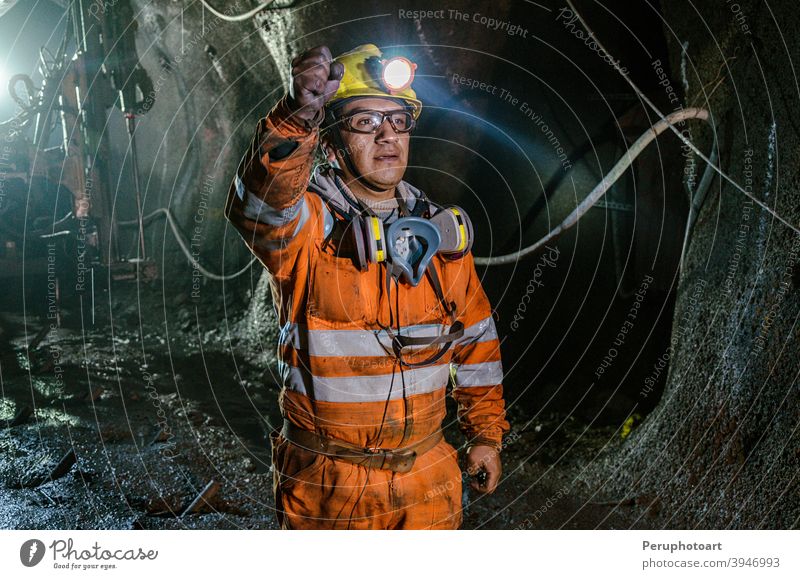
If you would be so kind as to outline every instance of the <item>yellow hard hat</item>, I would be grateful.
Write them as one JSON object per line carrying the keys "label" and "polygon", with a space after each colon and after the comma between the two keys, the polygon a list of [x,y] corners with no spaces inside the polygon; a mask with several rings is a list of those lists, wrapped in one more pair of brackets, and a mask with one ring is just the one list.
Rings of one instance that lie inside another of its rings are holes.
{"label": "yellow hard hat", "polygon": [[419,117],[422,107],[422,102],[416,98],[416,94],[411,85],[416,65],[406,58],[400,57],[385,60],[380,49],[375,44],[363,44],[333,59],[344,66],[344,73],[337,91],[327,103],[327,107],[341,100],[353,97],[385,97],[402,99],[411,106],[414,119]]}

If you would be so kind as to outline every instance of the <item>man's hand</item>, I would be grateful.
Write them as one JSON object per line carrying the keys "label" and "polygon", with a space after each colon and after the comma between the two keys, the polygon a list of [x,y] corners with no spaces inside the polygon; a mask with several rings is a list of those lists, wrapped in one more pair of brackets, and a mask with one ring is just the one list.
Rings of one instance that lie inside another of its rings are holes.
{"label": "man's hand", "polygon": [[328,46],[319,46],[308,50],[296,57],[292,62],[292,80],[287,101],[296,118],[308,127],[318,126],[325,116],[322,110],[325,104],[337,91],[344,72],[344,66],[340,63],[332,62],[333,58]]}
{"label": "man's hand", "polygon": [[[483,494],[490,494],[494,492],[499,481],[502,471],[500,454],[494,447],[483,445],[469,446],[466,455],[466,470],[473,478],[470,484],[471,488]],[[479,479],[484,478],[482,485]]]}

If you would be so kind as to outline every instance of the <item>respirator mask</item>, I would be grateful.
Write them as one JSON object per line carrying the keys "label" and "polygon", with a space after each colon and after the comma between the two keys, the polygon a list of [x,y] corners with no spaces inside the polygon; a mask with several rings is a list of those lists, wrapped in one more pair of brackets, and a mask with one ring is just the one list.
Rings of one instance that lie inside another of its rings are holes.
{"label": "respirator mask", "polygon": [[386,263],[395,279],[401,278],[412,286],[417,286],[424,275],[431,260],[437,253],[446,259],[458,259],[464,256],[471,248],[473,240],[472,224],[464,210],[456,206],[447,206],[442,208],[429,218],[419,215],[403,216],[386,226],[379,217],[373,214],[354,218],[351,223],[359,268],[365,271],[370,263]]}

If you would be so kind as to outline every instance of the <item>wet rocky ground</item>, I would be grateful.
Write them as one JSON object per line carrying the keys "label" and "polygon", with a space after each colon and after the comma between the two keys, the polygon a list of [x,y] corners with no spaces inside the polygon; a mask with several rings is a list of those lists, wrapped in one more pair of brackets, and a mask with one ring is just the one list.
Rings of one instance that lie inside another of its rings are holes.
{"label": "wet rocky ground", "polygon": [[[263,352],[246,351],[233,337],[245,313],[233,314],[221,299],[192,300],[184,293],[155,285],[117,291],[94,309],[94,325],[86,304],[62,305],[59,310],[61,326],[51,330],[47,313],[16,309],[0,313],[2,351],[0,385],[0,529],[81,529],[278,528],[274,513],[268,431],[280,423],[274,365],[270,363],[274,343],[265,338]],[[661,528],[658,501],[646,496],[623,501],[594,490],[602,487],[602,481],[586,479],[587,467],[625,442],[618,427],[588,425],[570,414],[542,413],[531,415],[518,406],[509,407],[512,429],[503,452],[504,478],[496,493],[481,497],[465,489],[464,529],[590,529]],[[450,406],[445,436],[458,448],[463,441]]]}

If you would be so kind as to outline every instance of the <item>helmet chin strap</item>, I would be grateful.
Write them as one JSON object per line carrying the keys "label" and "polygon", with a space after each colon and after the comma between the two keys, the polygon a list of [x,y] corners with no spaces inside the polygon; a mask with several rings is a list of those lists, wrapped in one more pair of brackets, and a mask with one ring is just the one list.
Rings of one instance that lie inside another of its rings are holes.
{"label": "helmet chin strap", "polygon": [[350,155],[347,147],[344,143],[341,133],[341,129],[337,126],[331,130],[334,144],[342,153],[345,164],[350,172],[355,178],[360,183],[370,189],[377,192],[384,192],[388,190],[388,188],[382,188],[375,185],[368,181],[367,178],[360,173],[355,166]]}

